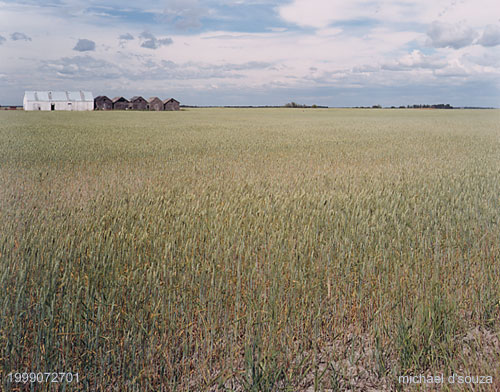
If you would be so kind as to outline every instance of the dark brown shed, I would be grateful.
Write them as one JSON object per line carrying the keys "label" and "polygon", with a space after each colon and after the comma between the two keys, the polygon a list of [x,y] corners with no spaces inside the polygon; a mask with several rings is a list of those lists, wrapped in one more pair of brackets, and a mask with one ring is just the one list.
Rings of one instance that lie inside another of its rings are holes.
{"label": "dark brown shed", "polygon": [[164,109],[163,102],[157,97],[150,97],[148,101],[148,107],[150,111],[163,111]]}
{"label": "dark brown shed", "polygon": [[143,97],[139,96],[135,96],[130,99],[130,105],[131,109],[136,110],[147,110],[147,107],[148,103]]}
{"label": "dark brown shed", "polygon": [[164,110],[169,111],[178,111],[180,108],[180,102],[173,98],[170,98],[163,101],[164,109]]}
{"label": "dark brown shed", "polygon": [[113,103],[111,99],[106,96],[97,96],[94,100],[94,106],[95,110],[112,110],[113,108]]}
{"label": "dark brown shed", "polygon": [[129,102],[126,98],[122,97],[116,97],[112,99],[113,105],[113,109],[116,110],[125,110],[129,109]]}

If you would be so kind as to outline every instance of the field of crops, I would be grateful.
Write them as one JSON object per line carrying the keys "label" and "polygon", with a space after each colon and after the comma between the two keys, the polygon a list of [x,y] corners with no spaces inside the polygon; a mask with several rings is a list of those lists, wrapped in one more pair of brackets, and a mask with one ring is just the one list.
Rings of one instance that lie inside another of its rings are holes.
{"label": "field of crops", "polygon": [[[500,387],[500,111],[493,110],[190,109],[178,112],[0,113],[0,390],[29,390],[36,385],[11,382],[7,375],[12,372],[78,372],[79,383],[37,383],[36,390],[191,391],[266,391],[407,390],[398,377],[402,375],[489,375],[493,384],[475,386],[478,391]],[[469,390],[470,385],[443,385],[443,390]]]}

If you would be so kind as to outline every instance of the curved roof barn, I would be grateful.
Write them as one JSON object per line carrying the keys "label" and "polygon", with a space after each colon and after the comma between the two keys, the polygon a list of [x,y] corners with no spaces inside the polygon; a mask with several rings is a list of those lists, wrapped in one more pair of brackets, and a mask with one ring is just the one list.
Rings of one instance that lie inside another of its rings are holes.
{"label": "curved roof barn", "polygon": [[93,94],[89,91],[25,91],[23,103],[24,110],[44,110],[48,111],[53,110],[79,111],[94,110],[94,99]]}

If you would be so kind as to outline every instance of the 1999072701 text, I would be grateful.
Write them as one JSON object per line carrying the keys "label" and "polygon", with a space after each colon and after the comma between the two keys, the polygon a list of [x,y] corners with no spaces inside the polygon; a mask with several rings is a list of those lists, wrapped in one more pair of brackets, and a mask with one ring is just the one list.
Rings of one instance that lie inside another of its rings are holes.
{"label": "1999072701 text", "polygon": [[79,383],[79,374],[70,372],[12,372],[7,375],[7,382],[12,383],[21,383],[25,384],[30,383]]}

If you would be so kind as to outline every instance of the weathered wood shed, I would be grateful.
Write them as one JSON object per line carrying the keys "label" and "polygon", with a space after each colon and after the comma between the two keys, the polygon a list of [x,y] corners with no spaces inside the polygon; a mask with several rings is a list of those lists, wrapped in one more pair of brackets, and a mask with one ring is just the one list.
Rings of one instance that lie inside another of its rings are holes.
{"label": "weathered wood shed", "polygon": [[143,97],[139,96],[135,96],[130,99],[130,108],[134,110],[147,110],[147,107],[148,103]]}
{"label": "weathered wood shed", "polygon": [[116,97],[112,99],[113,106],[113,110],[125,110],[129,109],[130,102],[125,98],[120,96],[121,97]]}
{"label": "weathered wood shed", "polygon": [[164,106],[162,100],[161,100],[157,97],[150,97],[148,100],[148,107],[150,111],[162,111],[164,110]]}
{"label": "weathered wood shed", "polygon": [[94,106],[95,110],[112,110],[113,108],[113,103],[111,99],[106,96],[97,96],[94,100]]}
{"label": "weathered wood shed", "polygon": [[173,98],[170,98],[163,101],[164,109],[164,110],[169,111],[176,111],[180,110],[180,102]]}

